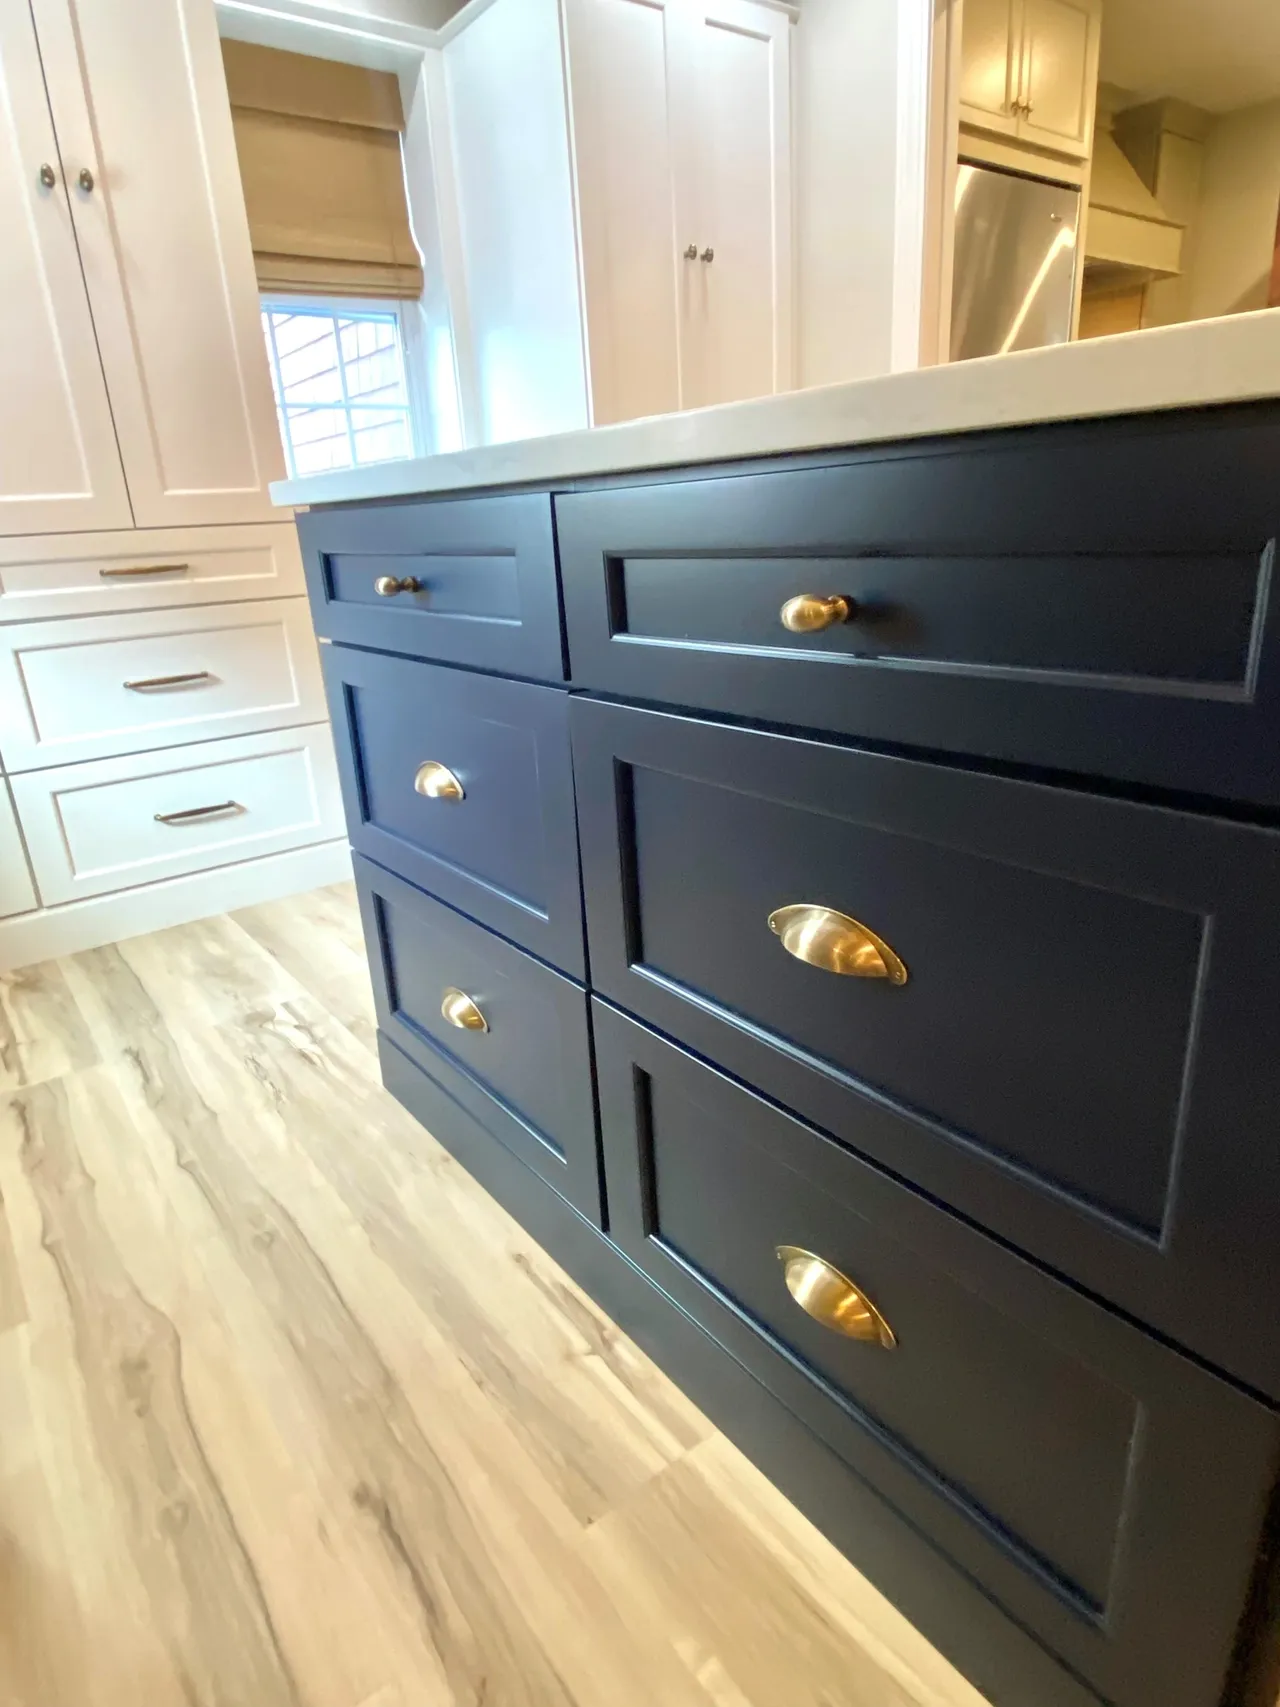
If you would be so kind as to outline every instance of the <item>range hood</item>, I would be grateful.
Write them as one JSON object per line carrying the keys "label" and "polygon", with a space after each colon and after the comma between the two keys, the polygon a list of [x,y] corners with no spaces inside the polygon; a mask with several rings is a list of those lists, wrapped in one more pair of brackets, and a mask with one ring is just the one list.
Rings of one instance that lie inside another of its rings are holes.
{"label": "range hood", "polygon": [[1111,132],[1100,127],[1095,135],[1085,236],[1085,262],[1092,269],[1122,268],[1139,271],[1146,277],[1172,276],[1181,271],[1184,228],[1168,216],[1141,179]]}

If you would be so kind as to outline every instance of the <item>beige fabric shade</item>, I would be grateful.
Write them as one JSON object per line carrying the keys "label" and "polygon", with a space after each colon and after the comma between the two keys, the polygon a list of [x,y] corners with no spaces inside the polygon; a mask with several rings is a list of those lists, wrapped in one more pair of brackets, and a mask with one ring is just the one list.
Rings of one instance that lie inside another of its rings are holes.
{"label": "beige fabric shade", "polygon": [[424,288],[421,262],[411,234],[400,152],[403,114],[395,75],[232,40],[223,40],[222,48],[259,287],[263,292],[417,298]]}

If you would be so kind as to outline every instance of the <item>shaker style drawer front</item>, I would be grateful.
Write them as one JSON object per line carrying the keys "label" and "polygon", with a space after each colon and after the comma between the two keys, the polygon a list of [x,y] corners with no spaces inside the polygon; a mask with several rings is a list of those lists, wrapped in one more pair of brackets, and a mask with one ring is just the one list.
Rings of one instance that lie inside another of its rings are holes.
{"label": "shaker style drawer front", "polygon": [[338,641],[542,680],[559,681],[565,677],[550,496],[531,494],[372,506],[299,515],[297,522],[317,633]]}
{"label": "shaker style drawer front", "polygon": [[336,739],[352,847],[579,978],[584,975],[583,932],[568,721],[568,694],[558,690],[336,646],[323,648],[323,664]]}
{"label": "shaker style drawer front", "polygon": [[601,1212],[586,993],[581,988],[498,937],[357,855],[355,868],[380,1030],[508,1149],[598,1224]]}
{"label": "shaker style drawer front", "polygon": [[14,537],[0,541],[0,622],[301,595],[305,590],[296,532],[291,522],[257,525],[147,530],[143,532]]}
{"label": "shaker style drawer front", "polygon": [[594,1020],[611,1233],[627,1254],[931,1541],[1103,1697],[1137,1707],[1218,1707],[1275,1470],[1280,1421],[1266,1408],[1030,1265],[698,1060],[597,1001]]}
{"label": "shaker style drawer front", "polygon": [[1093,423],[983,442],[866,453],[848,464],[566,494],[555,501],[572,679],[580,687],[785,724],[1272,804],[1280,803],[1280,618],[1271,595],[1275,537],[1280,533],[1280,431],[1233,411],[1212,423]]}
{"label": "shaker style drawer front", "polygon": [[577,698],[571,711],[593,986],[1013,1243],[1250,1383],[1280,1397],[1280,1366],[1264,1300],[1280,1290],[1280,1148],[1273,1137],[1280,1068],[1271,1033],[1280,1004],[1280,835],[1231,823]]}
{"label": "shaker style drawer front", "polygon": [[10,772],[319,720],[325,716],[323,685],[305,600],[289,599],[161,612],[145,612],[0,627],[0,747]]}
{"label": "shaker style drawer front", "polygon": [[44,904],[51,906],[341,837],[343,828],[340,796],[328,727],[322,724],[130,757],[108,759],[24,774],[11,781]]}
{"label": "shaker style drawer front", "polygon": [[5,778],[0,774],[0,918],[9,917],[33,910],[38,906],[38,899],[32,880],[13,802]]}

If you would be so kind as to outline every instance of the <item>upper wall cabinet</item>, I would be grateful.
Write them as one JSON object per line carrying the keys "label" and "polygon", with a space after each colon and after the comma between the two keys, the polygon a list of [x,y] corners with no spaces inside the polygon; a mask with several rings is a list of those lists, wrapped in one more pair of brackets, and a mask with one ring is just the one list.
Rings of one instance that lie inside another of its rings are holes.
{"label": "upper wall cabinet", "polygon": [[960,117],[964,123],[1062,154],[1085,159],[1091,151],[1101,25],[1101,0],[964,0]]}
{"label": "upper wall cabinet", "polygon": [[595,424],[773,393],[792,385],[789,16],[755,0],[564,0],[577,172],[593,416]]}
{"label": "upper wall cabinet", "polygon": [[0,318],[0,532],[8,534],[54,530],[127,528],[131,515],[86,293],[29,11],[24,3],[0,5],[0,280],[5,312]]}
{"label": "upper wall cabinet", "polygon": [[[141,29],[123,0],[34,0],[32,6],[70,208],[137,526],[244,522],[272,517],[266,483],[284,472],[261,332],[257,290],[214,13],[207,0],[153,0]],[[57,529],[108,524],[52,505],[43,526]],[[23,398],[40,389],[37,378],[23,377]],[[35,530],[28,516],[13,531]]]}

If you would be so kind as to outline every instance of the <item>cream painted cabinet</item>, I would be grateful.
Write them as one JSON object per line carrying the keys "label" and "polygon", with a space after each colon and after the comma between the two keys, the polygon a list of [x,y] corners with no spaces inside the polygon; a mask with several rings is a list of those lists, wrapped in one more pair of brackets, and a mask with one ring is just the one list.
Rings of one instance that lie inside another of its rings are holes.
{"label": "cream painted cabinet", "polygon": [[72,223],[71,209],[41,75],[40,58],[28,8],[16,0],[0,7],[0,286],[5,311],[0,318],[0,533],[15,534],[52,530],[128,528],[132,519]]}
{"label": "cream painted cabinet", "polygon": [[960,117],[965,123],[1062,154],[1086,159],[1091,151],[1098,72],[1102,0],[964,0]]}
{"label": "cream painted cabinet", "polygon": [[0,773],[0,919],[29,912],[39,906],[7,779]]}
{"label": "cream painted cabinet", "polygon": [[[143,28],[123,0],[33,0],[32,8],[70,207],[135,521],[141,527],[271,520],[267,482],[284,472],[260,327],[258,298],[213,8],[206,0],[149,0]],[[108,524],[52,512],[45,524],[51,531]],[[12,531],[34,531],[29,516]]]}
{"label": "cream painted cabinet", "polygon": [[565,0],[593,421],[600,423],[784,391],[791,381],[791,196],[788,16],[755,0]]}

